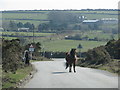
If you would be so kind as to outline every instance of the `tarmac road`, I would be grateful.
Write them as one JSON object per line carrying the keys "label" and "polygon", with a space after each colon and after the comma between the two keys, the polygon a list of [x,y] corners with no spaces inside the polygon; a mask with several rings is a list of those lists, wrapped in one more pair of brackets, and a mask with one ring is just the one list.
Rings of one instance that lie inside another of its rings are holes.
{"label": "tarmac road", "polygon": [[37,70],[37,72],[34,76],[24,87],[25,88],[118,88],[118,76],[114,74],[101,70],[93,69],[90,68],[76,67],[76,73],[73,72],[71,73],[68,72],[68,68],[66,71],[65,68],[65,60],[63,59],[54,59],[54,61],[47,61],[35,62],[31,63],[34,64]]}

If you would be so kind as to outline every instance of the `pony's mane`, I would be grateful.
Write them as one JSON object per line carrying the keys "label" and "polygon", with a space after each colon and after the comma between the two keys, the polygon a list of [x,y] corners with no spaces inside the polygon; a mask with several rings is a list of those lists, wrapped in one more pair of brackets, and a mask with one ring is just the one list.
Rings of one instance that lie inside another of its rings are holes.
{"label": "pony's mane", "polygon": [[75,58],[75,56],[76,52],[74,51],[77,49],[71,49],[70,54],[71,56]]}

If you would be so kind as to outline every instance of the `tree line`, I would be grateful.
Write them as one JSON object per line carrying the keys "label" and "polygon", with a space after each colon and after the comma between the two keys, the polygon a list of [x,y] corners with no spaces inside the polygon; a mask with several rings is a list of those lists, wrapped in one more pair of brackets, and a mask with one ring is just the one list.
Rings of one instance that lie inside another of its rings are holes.
{"label": "tree line", "polygon": [[29,28],[30,31],[35,29],[35,25],[29,22],[24,23],[20,22],[16,23],[15,21],[11,21],[7,24],[4,24],[3,22],[3,28],[6,30],[10,30],[10,31],[14,30],[17,31],[19,27],[20,28]]}

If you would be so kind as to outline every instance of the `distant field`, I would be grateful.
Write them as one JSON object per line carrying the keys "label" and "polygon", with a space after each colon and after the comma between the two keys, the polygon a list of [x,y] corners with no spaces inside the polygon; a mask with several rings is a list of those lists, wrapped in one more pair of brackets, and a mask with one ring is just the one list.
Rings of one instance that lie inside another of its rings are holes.
{"label": "distant field", "polygon": [[68,51],[72,48],[77,48],[77,47],[80,43],[83,47],[81,51],[83,52],[89,50],[87,49],[91,49],[98,46],[106,44],[106,42],[102,42],[92,41],[86,41],[72,40],[54,40],[56,41],[44,42],[42,43],[45,48],[45,51],[51,51],[55,52],[56,51],[60,51],[64,52]]}
{"label": "distant field", "polygon": [[[60,35],[58,39],[58,36],[53,36],[57,34],[53,33],[35,33],[35,36],[46,36],[43,38],[35,38],[35,42],[39,42],[43,45],[41,46],[44,46],[46,51],[68,51],[72,48],[77,48],[77,47],[80,43],[83,47],[82,50],[83,52],[89,50],[87,49],[93,48],[98,46],[103,45],[107,42],[103,41],[89,41],[73,40],[65,40],[60,38],[64,38],[65,37],[61,35],[61,37]],[[83,33],[82,32],[77,32],[75,33],[79,34],[81,33],[82,35],[82,37],[88,36],[88,37],[92,39],[92,38],[97,37],[100,39],[109,39],[110,41],[111,36],[112,35],[108,33],[104,33],[101,31],[87,31]],[[31,32],[3,32],[3,34],[12,35],[16,35],[20,36],[18,35],[27,36],[31,36],[34,34]],[[16,37],[3,37],[6,39],[14,39],[18,37]],[[28,39],[28,42],[31,42],[33,38],[25,38]],[[114,38],[117,39],[118,37],[118,35],[116,34],[114,34]],[[72,32],[71,35],[73,35]]]}
{"label": "distant field", "polygon": [[[2,34],[13,35],[17,35],[20,36],[18,35],[27,36],[33,36],[33,32],[2,32]],[[52,33],[34,33],[35,36],[48,36],[54,34]]]}
{"label": "distant field", "polygon": [[89,32],[85,32],[82,34],[82,38],[83,36],[87,36],[91,39],[94,39],[92,38],[96,37],[100,39],[111,39],[111,35],[115,36],[114,37],[114,39],[118,39],[118,34],[105,33],[104,33],[101,31],[87,31]]}
{"label": "distant field", "polygon": [[[111,14],[109,13],[116,14],[118,13],[118,11],[73,11],[74,13],[100,13],[105,14],[103,13],[108,13]],[[71,11],[71,12],[72,12],[72,11]]]}
{"label": "distant field", "polygon": [[3,14],[3,18],[7,18],[16,19],[46,19],[47,18],[47,14],[35,13],[3,13],[2,16]]}
{"label": "distant field", "polygon": [[[17,37],[2,36],[1,37],[9,40],[16,39],[17,39],[20,35],[21,37],[21,38],[28,39],[27,37],[22,37],[22,36],[29,36],[33,36],[33,32],[2,32],[3,35],[12,35]],[[55,34],[53,33],[34,33],[34,36],[45,37]]]}
{"label": "distant field", "polygon": [[[37,26],[41,23],[45,23],[49,21],[45,21],[43,20],[48,20],[48,13],[51,11],[22,11],[10,12],[9,10],[9,13],[7,12],[2,13],[2,14],[3,19],[6,19],[2,22],[6,21],[5,22],[11,21],[9,20],[13,20],[17,22],[24,22],[22,23],[30,22],[34,24],[36,25],[34,26]],[[69,12],[76,13],[80,15],[83,15],[87,17],[87,19],[94,19],[109,18],[118,18],[117,12],[118,13],[117,11],[66,11],[64,12]],[[31,20],[32,19],[34,20]]]}

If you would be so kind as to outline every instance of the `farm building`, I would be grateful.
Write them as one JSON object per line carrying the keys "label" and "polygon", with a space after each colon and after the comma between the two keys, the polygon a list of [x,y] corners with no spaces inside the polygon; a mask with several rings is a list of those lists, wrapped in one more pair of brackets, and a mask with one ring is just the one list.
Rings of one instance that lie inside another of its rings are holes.
{"label": "farm building", "polygon": [[118,23],[118,19],[116,18],[102,18],[101,21],[102,23],[107,24],[117,24]]}
{"label": "farm building", "polygon": [[94,24],[99,23],[99,20],[97,19],[93,20],[83,20],[83,22],[81,23],[86,24]]}
{"label": "farm building", "polygon": [[29,28],[18,28],[18,31],[27,32],[28,32]]}

